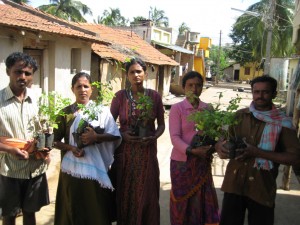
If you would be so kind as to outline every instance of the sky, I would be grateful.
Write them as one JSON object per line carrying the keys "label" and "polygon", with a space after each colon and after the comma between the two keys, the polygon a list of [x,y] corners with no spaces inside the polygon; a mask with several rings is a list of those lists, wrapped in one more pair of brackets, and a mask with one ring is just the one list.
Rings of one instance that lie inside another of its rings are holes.
{"label": "sky", "polygon": [[[213,45],[219,45],[220,39],[222,45],[232,42],[228,35],[230,33],[232,26],[240,15],[242,15],[242,12],[230,9],[233,8],[243,10],[247,10],[248,7],[253,4],[259,2],[259,0],[105,0],[81,0],[81,2],[87,5],[93,12],[93,17],[85,17],[89,23],[94,21],[99,15],[102,16],[104,10],[114,9],[119,8],[122,16],[132,21],[133,17],[142,16],[148,19],[149,15],[150,7],[155,7],[159,10],[163,10],[165,12],[165,16],[169,18],[169,26],[177,30],[182,23],[186,23],[188,27],[190,27],[192,32],[199,32],[201,37],[211,37]],[[29,4],[35,7],[45,4],[50,4],[50,1],[46,0],[30,0]]]}

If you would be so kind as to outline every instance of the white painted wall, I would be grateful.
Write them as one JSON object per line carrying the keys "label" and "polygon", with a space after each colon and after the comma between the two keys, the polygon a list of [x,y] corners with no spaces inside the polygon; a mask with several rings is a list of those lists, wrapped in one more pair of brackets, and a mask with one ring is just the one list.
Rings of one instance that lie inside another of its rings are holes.
{"label": "white painted wall", "polygon": [[[75,74],[71,74],[71,52],[72,48],[81,48],[80,54],[81,60],[76,60],[80,65],[76,66],[78,72],[82,71],[90,73],[91,55],[91,49],[90,45],[82,44],[82,42],[74,40],[67,38],[59,40],[55,43],[54,60],[56,66],[55,67],[54,76],[51,78],[51,73],[49,78],[54,80],[54,90],[73,100],[75,100],[74,96],[71,90],[71,83],[72,79]],[[52,57],[54,56],[49,56]]]}
{"label": "white painted wall", "polygon": [[[79,57],[81,59],[77,61],[77,67],[79,71],[90,73],[91,57],[91,43],[81,40],[52,35],[48,37],[43,36],[47,44],[43,49],[43,69],[42,74],[43,92],[56,91],[64,96],[75,100],[74,96],[71,90],[71,80],[75,74],[71,74],[71,49],[74,48],[81,49]],[[23,36],[16,31],[7,30],[0,27],[0,80],[1,78],[0,89],[1,89],[7,86],[9,82],[9,78],[6,73],[5,60],[10,53],[17,51],[23,52],[24,41],[27,36]]]}
{"label": "white painted wall", "polygon": [[1,79],[0,85],[0,89],[2,89],[7,86],[9,82],[9,78],[6,73],[6,70],[5,61],[9,54],[16,51],[23,51],[23,42],[22,38],[18,38],[13,36],[12,34],[7,32],[3,29],[0,29],[0,81]]}

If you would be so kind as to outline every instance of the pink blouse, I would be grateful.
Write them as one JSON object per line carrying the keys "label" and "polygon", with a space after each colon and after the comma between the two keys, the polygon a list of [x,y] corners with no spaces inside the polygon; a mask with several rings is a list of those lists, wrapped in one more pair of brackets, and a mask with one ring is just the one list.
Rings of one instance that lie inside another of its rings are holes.
{"label": "pink blouse", "polygon": [[171,160],[182,161],[186,161],[187,159],[186,153],[186,149],[191,143],[193,137],[197,132],[195,129],[195,123],[187,120],[188,115],[189,115],[196,110],[201,111],[209,106],[208,104],[201,101],[201,99],[199,104],[198,109],[194,109],[187,99],[180,102],[173,105],[170,110],[169,119],[169,128],[170,136],[173,147],[171,155]]}

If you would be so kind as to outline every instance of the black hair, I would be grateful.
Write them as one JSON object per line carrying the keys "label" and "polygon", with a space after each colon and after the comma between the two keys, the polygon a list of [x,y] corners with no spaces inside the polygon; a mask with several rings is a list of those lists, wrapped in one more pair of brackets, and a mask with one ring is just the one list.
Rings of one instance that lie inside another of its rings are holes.
{"label": "black hair", "polygon": [[142,68],[144,71],[145,73],[147,68],[147,67],[145,63],[142,59],[138,58],[133,58],[131,59],[130,60],[130,61],[125,62],[125,65],[126,73],[128,73],[130,66],[134,65],[135,64],[139,64]]}
{"label": "black hair", "polygon": [[250,84],[251,84],[251,90],[253,90],[253,87],[255,83],[262,82],[266,82],[270,83],[271,87],[273,93],[275,93],[277,89],[277,83],[276,79],[275,79],[272,77],[268,75],[261,75],[263,76],[256,77],[252,80]]}
{"label": "black hair", "polygon": [[186,84],[186,81],[190,79],[192,79],[196,77],[199,78],[203,86],[203,81],[204,83],[202,75],[198,72],[196,71],[188,71],[190,72],[186,73],[182,80],[182,87],[184,88]]}
{"label": "black hair", "polygon": [[78,79],[82,77],[86,77],[90,84],[92,83],[92,80],[90,75],[84,72],[80,72],[76,74],[75,74],[73,78],[72,79],[72,84],[71,82],[72,88],[73,88],[78,80]]}
{"label": "black hair", "polygon": [[5,64],[8,70],[9,69],[17,62],[22,61],[24,62],[24,67],[28,67],[29,66],[33,68],[33,74],[38,68],[37,63],[35,59],[29,55],[25,53],[21,52],[12,52],[6,59]]}

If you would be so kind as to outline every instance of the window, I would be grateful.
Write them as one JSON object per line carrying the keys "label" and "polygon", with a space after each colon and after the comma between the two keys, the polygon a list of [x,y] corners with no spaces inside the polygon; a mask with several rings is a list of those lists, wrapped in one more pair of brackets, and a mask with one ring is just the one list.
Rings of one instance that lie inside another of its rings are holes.
{"label": "window", "polygon": [[72,48],[71,51],[71,74],[76,74],[76,73],[81,71],[81,49],[79,48]]}
{"label": "window", "polygon": [[245,75],[250,75],[250,67],[245,67]]}

